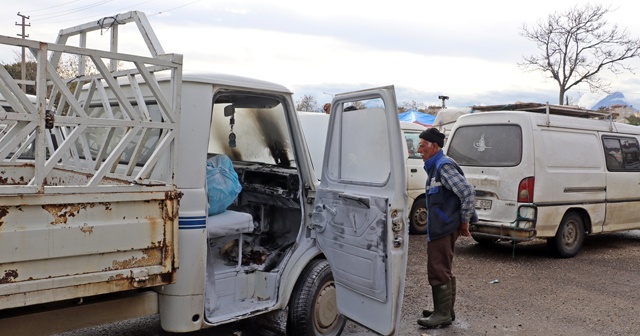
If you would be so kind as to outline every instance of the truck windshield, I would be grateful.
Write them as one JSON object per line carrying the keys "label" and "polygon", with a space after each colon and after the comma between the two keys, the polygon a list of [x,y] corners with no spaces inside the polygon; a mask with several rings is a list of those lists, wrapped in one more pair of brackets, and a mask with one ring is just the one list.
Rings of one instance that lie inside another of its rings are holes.
{"label": "truck windshield", "polygon": [[234,161],[245,161],[277,165],[281,167],[296,167],[290,136],[287,125],[286,112],[280,100],[275,97],[233,93],[218,95],[214,101],[208,149],[208,154],[223,154],[228,156]]}
{"label": "truck windshield", "polygon": [[516,125],[475,125],[459,127],[455,132],[452,137],[447,151],[447,155],[454,159],[460,166],[473,166],[502,167],[515,166],[520,163],[522,155],[522,133],[520,127]]}

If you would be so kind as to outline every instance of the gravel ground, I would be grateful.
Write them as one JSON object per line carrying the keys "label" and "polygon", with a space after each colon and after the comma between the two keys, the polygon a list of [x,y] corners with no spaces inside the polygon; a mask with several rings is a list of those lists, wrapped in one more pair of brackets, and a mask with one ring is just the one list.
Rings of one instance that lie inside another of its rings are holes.
{"label": "gravel ground", "polygon": [[[586,238],[582,252],[572,259],[554,259],[547,250],[545,241],[539,240],[517,245],[502,243],[489,247],[480,246],[469,238],[462,238],[457,241],[454,273],[457,277],[456,320],[449,328],[430,330],[420,328],[415,322],[424,307],[431,309],[431,296],[426,273],[426,237],[413,235],[410,239],[410,251],[402,317],[398,335],[582,335],[640,335],[640,325],[637,321],[640,310],[640,230]],[[350,324],[345,335],[373,335],[369,330]]]}
{"label": "gravel ground", "polygon": [[[403,309],[398,334],[402,336],[475,335],[579,335],[640,335],[640,325],[638,321],[640,307],[640,230],[586,238],[584,248],[576,257],[568,259],[555,259],[548,252],[544,241],[538,240],[514,246],[506,242],[487,247],[478,245],[470,238],[462,238],[457,242],[453,273],[457,276],[456,320],[450,327],[441,329],[422,329],[415,322],[424,307],[431,309],[431,291],[427,281],[426,266],[426,236],[410,236],[409,259]],[[179,335],[162,331],[156,317],[132,320],[100,327],[65,333],[59,336],[85,336],[92,335],[115,336],[125,335],[154,336]],[[243,324],[232,324],[223,329],[204,330],[188,335],[252,336],[262,334]],[[343,332],[343,336],[368,336],[374,333],[350,321]]]}

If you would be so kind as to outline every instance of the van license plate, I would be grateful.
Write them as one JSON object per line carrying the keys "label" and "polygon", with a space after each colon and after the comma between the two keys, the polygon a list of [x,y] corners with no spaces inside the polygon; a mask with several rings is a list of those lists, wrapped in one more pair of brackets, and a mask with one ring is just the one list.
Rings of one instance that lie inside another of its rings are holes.
{"label": "van license plate", "polygon": [[490,200],[480,199],[476,199],[475,206],[476,209],[486,210],[491,209],[492,201]]}

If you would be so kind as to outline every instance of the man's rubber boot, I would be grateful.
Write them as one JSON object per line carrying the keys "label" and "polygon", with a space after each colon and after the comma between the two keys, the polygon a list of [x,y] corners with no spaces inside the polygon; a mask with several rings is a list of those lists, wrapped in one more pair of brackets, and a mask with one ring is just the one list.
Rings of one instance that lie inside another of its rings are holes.
{"label": "man's rubber boot", "polygon": [[449,283],[442,285],[432,287],[432,292],[434,304],[434,313],[427,317],[418,319],[417,323],[421,326],[428,328],[432,328],[445,327],[451,325],[452,321],[451,315],[452,299],[452,284],[451,281]]}
{"label": "man's rubber boot", "polygon": [[[451,307],[451,318],[454,322],[456,318],[454,308],[456,296],[456,280],[455,276],[452,276],[451,279],[452,294]],[[429,317],[433,312],[434,311],[430,310],[425,309],[424,311],[423,309],[422,316],[425,317]]]}

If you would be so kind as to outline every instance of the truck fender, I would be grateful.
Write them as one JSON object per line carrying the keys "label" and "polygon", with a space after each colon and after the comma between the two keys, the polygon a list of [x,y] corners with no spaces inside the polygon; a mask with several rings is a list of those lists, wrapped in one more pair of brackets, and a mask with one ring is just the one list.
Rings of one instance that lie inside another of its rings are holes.
{"label": "truck fender", "polygon": [[288,306],[290,297],[297,282],[301,274],[310,262],[312,260],[318,258],[324,258],[324,255],[317,245],[315,245],[308,249],[296,259],[293,258],[288,262],[286,267],[283,272],[283,278],[281,283],[278,301],[280,302],[279,306],[283,309]]}

